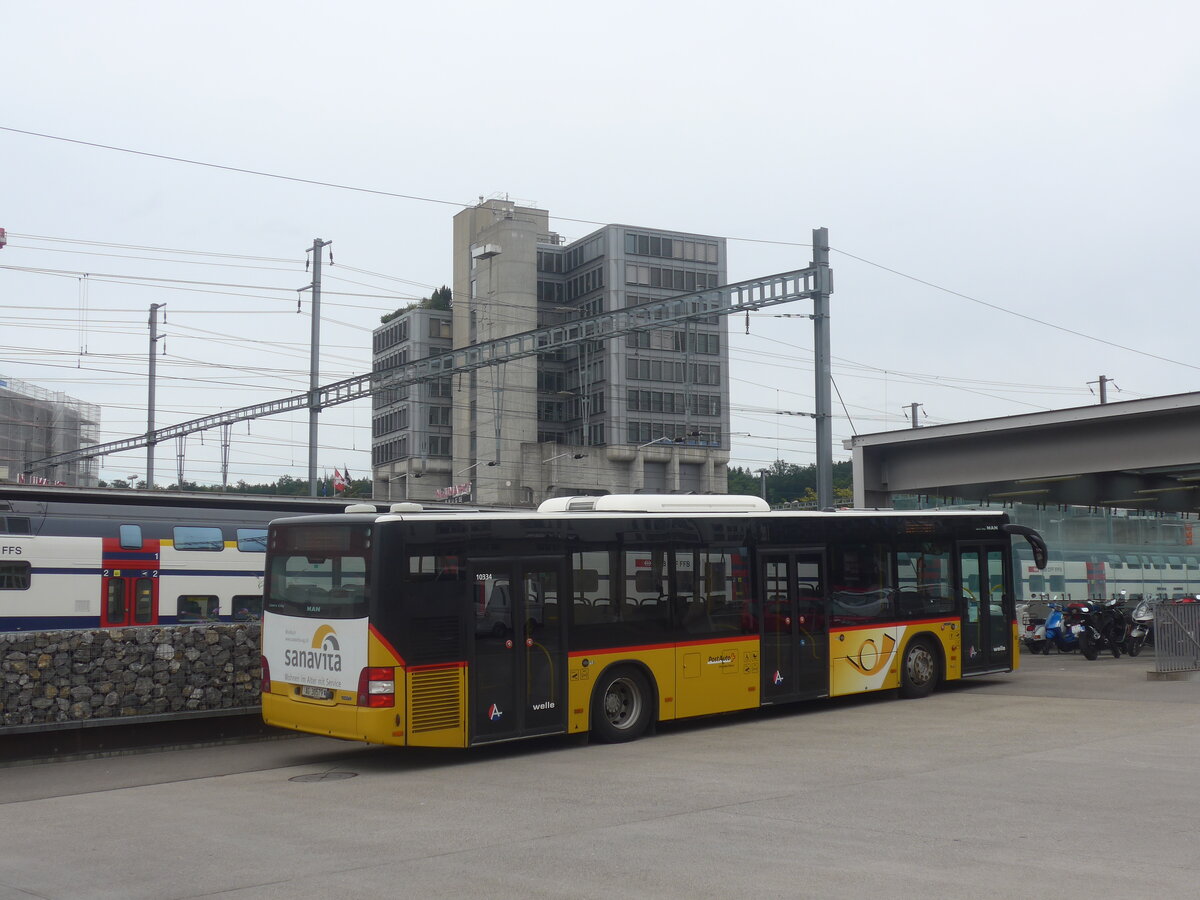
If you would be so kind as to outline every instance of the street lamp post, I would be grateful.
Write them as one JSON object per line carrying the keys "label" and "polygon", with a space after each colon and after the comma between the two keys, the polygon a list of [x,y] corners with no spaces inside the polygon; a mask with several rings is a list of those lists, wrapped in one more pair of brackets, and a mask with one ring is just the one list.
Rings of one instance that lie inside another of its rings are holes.
{"label": "street lamp post", "polygon": [[587,457],[588,453],[577,453],[563,452],[541,462],[544,464],[549,463],[560,458],[567,456],[571,456],[573,459],[578,460]]}

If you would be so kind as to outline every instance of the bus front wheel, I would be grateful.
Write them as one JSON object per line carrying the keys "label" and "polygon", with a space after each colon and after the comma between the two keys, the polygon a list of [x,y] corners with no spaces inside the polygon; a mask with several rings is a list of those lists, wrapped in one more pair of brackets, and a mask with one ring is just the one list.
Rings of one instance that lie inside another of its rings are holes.
{"label": "bus front wheel", "polygon": [[608,671],[600,681],[594,694],[592,716],[592,731],[601,740],[611,743],[631,741],[644,734],[650,723],[652,713],[651,692],[645,676],[633,667],[619,667]]}
{"label": "bus front wheel", "polygon": [[906,698],[918,698],[928,696],[937,684],[939,664],[938,656],[927,639],[917,638],[910,642],[904,652],[901,670],[901,695]]}

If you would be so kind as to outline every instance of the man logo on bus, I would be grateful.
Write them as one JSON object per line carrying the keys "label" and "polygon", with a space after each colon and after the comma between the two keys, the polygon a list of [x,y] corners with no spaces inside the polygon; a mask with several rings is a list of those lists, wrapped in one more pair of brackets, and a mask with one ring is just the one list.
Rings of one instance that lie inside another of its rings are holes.
{"label": "man logo on bus", "polygon": [[493,703],[488,709],[487,714],[489,720],[495,722],[500,720],[503,715],[497,704]]}
{"label": "man logo on bus", "polygon": [[330,625],[326,624],[320,627],[314,634],[311,646],[315,649],[327,651],[340,652],[340,647],[334,630]]}

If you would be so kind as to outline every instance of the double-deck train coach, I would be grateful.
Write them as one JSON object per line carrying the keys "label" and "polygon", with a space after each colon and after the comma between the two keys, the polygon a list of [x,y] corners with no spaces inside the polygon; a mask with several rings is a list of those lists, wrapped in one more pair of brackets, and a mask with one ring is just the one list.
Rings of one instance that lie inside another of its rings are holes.
{"label": "double-deck train coach", "polygon": [[0,632],[260,619],[267,524],[278,517],[341,511],[345,500],[333,499],[94,489],[0,484]]}

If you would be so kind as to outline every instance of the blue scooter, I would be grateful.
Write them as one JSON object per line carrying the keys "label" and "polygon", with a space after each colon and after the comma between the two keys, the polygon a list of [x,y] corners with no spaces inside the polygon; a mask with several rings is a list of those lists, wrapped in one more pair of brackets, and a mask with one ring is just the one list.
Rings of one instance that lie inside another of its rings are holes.
{"label": "blue scooter", "polygon": [[1049,611],[1045,625],[1045,640],[1043,655],[1049,655],[1051,646],[1055,647],[1061,653],[1075,652],[1078,648],[1078,640],[1066,621],[1067,606],[1056,602],[1048,603]]}

